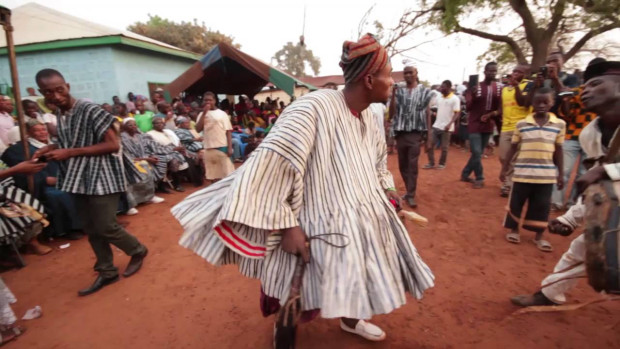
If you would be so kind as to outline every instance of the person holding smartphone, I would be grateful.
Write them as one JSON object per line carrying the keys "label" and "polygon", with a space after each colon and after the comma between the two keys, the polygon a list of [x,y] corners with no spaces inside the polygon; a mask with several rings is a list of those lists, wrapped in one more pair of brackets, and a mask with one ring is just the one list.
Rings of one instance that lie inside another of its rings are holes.
{"label": "person holding smartphone", "polygon": [[[471,157],[463,169],[461,175],[461,181],[473,183],[473,189],[481,189],[484,185],[484,179],[483,168],[481,160],[483,151],[487,145],[495,126],[495,122],[501,115],[500,109],[501,105],[501,84],[495,81],[497,73],[497,65],[494,61],[486,64],[484,72],[485,78],[483,82],[470,85],[465,94],[466,102],[466,106],[469,113],[468,127]],[[473,173],[475,174],[474,180],[469,176]]]}
{"label": "person holding smartphone", "polygon": [[148,252],[147,248],[135,237],[127,232],[116,220],[116,213],[121,194],[127,191],[127,187],[120,149],[119,124],[116,118],[98,105],[82,99],[76,100],[70,93],[70,86],[65,80],[61,73],[53,69],[43,69],[36,74],[36,81],[43,96],[59,108],[57,112],[58,123],[59,143],[40,148],[32,157],[39,158],[44,155],[48,161],[58,161],[60,165],[57,183],[58,189],[73,194],[79,216],[83,219],[85,231],[97,259],[94,268],[99,275],[91,286],[78,292],[79,297],[89,295],[119,280],[118,270],[114,265],[111,243],[132,258],[122,276],[129,277],[139,271]]}

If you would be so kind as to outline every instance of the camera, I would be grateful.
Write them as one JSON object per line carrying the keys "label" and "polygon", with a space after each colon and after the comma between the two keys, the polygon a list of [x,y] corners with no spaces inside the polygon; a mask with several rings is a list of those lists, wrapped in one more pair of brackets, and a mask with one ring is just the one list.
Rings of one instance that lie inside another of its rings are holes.
{"label": "camera", "polygon": [[539,71],[540,71],[540,73],[543,77],[547,78],[548,74],[548,67],[546,66],[542,66]]}

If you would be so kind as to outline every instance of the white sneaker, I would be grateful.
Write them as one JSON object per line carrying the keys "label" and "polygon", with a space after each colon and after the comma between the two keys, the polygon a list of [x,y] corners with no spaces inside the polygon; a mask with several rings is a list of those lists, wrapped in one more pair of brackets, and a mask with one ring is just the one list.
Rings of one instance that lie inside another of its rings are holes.
{"label": "white sneaker", "polygon": [[165,201],[165,199],[157,196],[153,196],[153,198],[148,202],[155,204],[160,203]]}
{"label": "white sneaker", "polygon": [[341,329],[347,332],[351,333],[356,334],[370,341],[383,341],[386,337],[386,333],[377,326],[363,320],[359,320],[354,330],[353,328],[348,327],[341,319],[340,324]]}
{"label": "white sneaker", "polygon": [[126,213],[126,215],[130,216],[138,214],[139,211],[135,208],[133,208],[129,209]]}

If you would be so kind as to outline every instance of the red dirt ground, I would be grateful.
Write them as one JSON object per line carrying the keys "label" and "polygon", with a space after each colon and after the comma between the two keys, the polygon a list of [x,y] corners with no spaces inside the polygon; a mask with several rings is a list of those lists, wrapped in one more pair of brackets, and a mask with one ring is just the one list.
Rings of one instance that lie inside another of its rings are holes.
{"label": "red dirt ground", "polygon": [[[575,311],[556,313],[534,313],[510,316],[517,309],[509,303],[509,296],[534,291],[568,246],[571,239],[553,235],[547,237],[556,249],[546,255],[525,241],[520,245],[507,244],[501,224],[507,199],[499,198],[498,161],[495,156],[484,160],[488,186],[481,190],[474,190],[467,184],[457,181],[468,154],[452,148],[446,170],[421,171],[419,182],[419,212],[430,219],[429,227],[422,229],[407,223],[413,242],[436,275],[436,285],[419,303],[410,297],[407,305],[388,315],[374,317],[373,321],[388,333],[387,340],[381,343],[370,343],[340,330],[337,320],[317,319],[299,328],[298,348],[620,348],[620,302],[597,303]],[[150,253],[141,272],[90,296],[78,299],[76,291],[92,282],[95,277],[92,267],[94,258],[86,239],[72,243],[68,249],[56,249],[48,256],[26,256],[27,268],[5,272],[2,276],[19,300],[13,307],[20,318],[29,307],[41,304],[44,314],[42,318],[23,322],[29,331],[5,348],[267,348],[271,346],[273,318],[263,318],[259,311],[259,284],[238,274],[233,266],[216,268],[177,244],[182,229],[169,213],[169,209],[187,194],[167,195],[165,203],[140,207],[138,216],[122,218],[130,222],[128,229],[149,247]],[[570,302],[583,302],[599,297],[583,280],[570,296]],[[399,190],[403,190],[395,155],[388,160]],[[116,249],[116,264],[123,270],[129,258]],[[427,163],[422,157],[419,165]]]}

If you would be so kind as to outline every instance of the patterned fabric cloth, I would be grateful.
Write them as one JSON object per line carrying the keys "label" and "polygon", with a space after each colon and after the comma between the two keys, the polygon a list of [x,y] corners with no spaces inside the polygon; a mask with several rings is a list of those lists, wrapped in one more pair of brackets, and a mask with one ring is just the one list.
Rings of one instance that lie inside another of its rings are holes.
{"label": "patterned fabric cloth", "polygon": [[156,157],[159,161],[154,166],[154,174],[155,180],[159,181],[165,177],[170,163],[173,163],[171,170],[178,169],[182,164],[186,164],[185,159],[183,155],[173,150],[173,145],[164,146],[157,142],[149,135],[140,133],[136,134],[132,137],[126,132],[121,132],[121,139],[123,151],[134,163],[136,158]]}
{"label": "patterned fabric cloth", "polygon": [[545,184],[551,184],[556,183],[557,175],[557,169],[553,160],[553,155],[557,145],[563,145],[565,134],[565,122],[557,117],[553,114],[549,112],[549,120],[545,125],[539,126],[531,114],[523,120],[517,123],[517,127],[513,134],[512,141],[513,144],[520,144],[520,149],[518,153],[514,167],[513,182]]}
{"label": "patterned fabric cloth", "polygon": [[372,34],[366,34],[357,42],[345,41],[343,45],[343,51],[341,59],[340,66],[343,70],[344,78],[346,83],[355,81],[368,74],[373,74],[384,68],[389,62],[389,58],[385,49],[376,39]]}
{"label": "patterned fabric cloth", "polygon": [[35,198],[28,193],[14,186],[12,178],[8,178],[0,182],[0,197],[4,198],[0,203],[0,244],[6,244],[15,243],[19,245],[24,242],[28,241],[41,232],[43,227],[47,227],[49,223],[45,218],[45,211],[43,205]]}
{"label": "patterned fabric cloth", "polygon": [[581,86],[571,90],[575,95],[569,100],[569,111],[568,115],[565,115],[561,107],[559,110],[558,115],[566,122],[566,140],[579,140],[579,136],[584,128],[593,120],[596,118],[596,114],[584,111],[585,108],[581,100],[581,94],[583,90],[583,86]]}
{"label": "patterned fabric cloth", "polygon": [[14,324],[17,320],[16,316],[12,309],[10,305],[17,302],[17,300],[13,294],[0,277],[0,326],[8,326]]}
{"label": "patterned fabric cloth", "polygon": [[493,118],[484,123],[481,119],[482,116],[492,111],[497,111],[500,106],[502,85],[496,82],[489,84],[483,81],[477,87],[471,100],[467,105],[468,114],[469,118],[468,123],[468,133],[493,133],[495,124]]}
{"label": "patterned fabric cloth", "polygon": [[416,88],[410,89],[405,86],[399,86],[396,92],[396,112],[393,119],[392,126],[394,132],[427,131],[429,126],[427,123],[427,109],[432,97],[432,90],[420,84]]}
{"label": "patterned fabric cloth", "polygon": [[[60,162],[57,187],[61,190],[74,194],[97,195],[104,195],[122,192],[126,191],[125,175],[122,163],[121,152],[94,156],[85,156],[73,157]],[[106,132],[112,127],[118,128],[118,123],[113,115],[107,112],[98,105],[84,100],[78,100],[71,110],[63,114],[59,111],[57,116],[58,120],[59,147],[63,149],[87,147],[100,143],[103,139]]]}
{"label": "patterned fabric cloth", "polygon": [[304,96],[287,107],[267,137],[242,166],[226,178],[190,196],[171,210],[186,230],[179,243],[216,265],[236,263],[243,275],[260,279],[264,294],[284,302],[288,296],[297,258],[280,248],[281,229],[300,226],[310,240],[311,259],[304,274],[301,289],[303,310],[321,309],[321,315],[326,318],[344,317],[366,319],[375,314],[388,313],[406,303],[405,291],[421,299],[425,290],[434,285],[434,276],[418,254],[405,228],[383,190],[394,187],[392,175],[386,168],[387,151],[383,133],[370,109],[363,110],[358,117],[353,117],[341,91],[320,90]]}
{"label": "patterned fabric cloth", "polygon": [[181,143],[187,150],[193,153],[196,153],[204,149],[203,143],[195,140],[195,137],[189,129],[178,128],[174,131]]}

